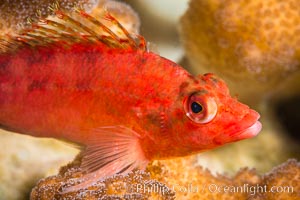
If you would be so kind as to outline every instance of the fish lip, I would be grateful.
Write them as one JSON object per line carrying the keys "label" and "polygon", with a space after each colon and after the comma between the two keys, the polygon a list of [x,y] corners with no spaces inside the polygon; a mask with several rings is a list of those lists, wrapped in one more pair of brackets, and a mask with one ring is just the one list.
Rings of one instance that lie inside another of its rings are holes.
{"label": "fish lip", "polygon": [[260,121],[257,121],[249,127],[237,133],[236,134],[239,140],[241,139],[245,139],[254,137],[261,131],[262,127],[262,125]]}

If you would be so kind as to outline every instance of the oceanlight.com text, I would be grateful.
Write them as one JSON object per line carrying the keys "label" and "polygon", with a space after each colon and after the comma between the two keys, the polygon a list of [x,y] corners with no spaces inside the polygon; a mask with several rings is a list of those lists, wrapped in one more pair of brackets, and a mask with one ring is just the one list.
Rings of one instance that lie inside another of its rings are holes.
{"label": "oceanlight.com text", "polygon": [[239,186],[235,185],[224,185],[212,184],[208,184],[207,187],[208,191],[212,193],[247,193],[251,195],[254,195],[258,193],[268,193],[266,192],[273,193],[293,193],[293,187],[291,186],[274,186],[260,185],[258,184],[254,185],[244,184]]}

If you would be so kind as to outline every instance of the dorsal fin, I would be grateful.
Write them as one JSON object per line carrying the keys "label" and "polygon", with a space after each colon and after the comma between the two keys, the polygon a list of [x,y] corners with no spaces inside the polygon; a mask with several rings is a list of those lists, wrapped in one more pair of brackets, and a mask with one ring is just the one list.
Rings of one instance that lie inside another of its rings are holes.
{"label": "dorsal fin", "polygon": [[67,14],[61,10],[54,10],[54,15],[39,19],[38,23],[32,23],[31,29],[26,29],[15,35],[9,35],[5,38],[0,39],[0,52],[6,52],[13,51],[19,48],[26,46],[34,47],[39,46],[58,45],[66,45],[66,46],[77,43],[101,43],[113,48],[119,48],[123,49],[128,48],[146,50],[146,42],[142,36],[130,34],[119,22],[119,21],[107,12],[104,13],[99,20],[96,19],[80,9],[75,9],[75,11],[69,14]]}

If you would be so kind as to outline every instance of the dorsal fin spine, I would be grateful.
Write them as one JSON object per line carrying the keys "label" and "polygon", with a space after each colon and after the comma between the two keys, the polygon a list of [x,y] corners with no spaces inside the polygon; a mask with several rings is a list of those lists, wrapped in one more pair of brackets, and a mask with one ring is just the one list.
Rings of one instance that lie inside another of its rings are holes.
{"label": "dorsal fin spine", "polygon": [[[46,19],[41,20],[39,21],[48,25],[52,26],[64,31],[68,32],[73,33],[75,34],[76,32],[72,29],[71,28],[64,25],[60,23],[56,22],[52,20]],[[54,33],[54,30],[52,29],[47,29],[50,33],[53,30]],[[57,35],[57,31],[55,31],[55,35],[56,33]],[[38,26],[42,28],[44,27]]]}
{"label": "dorsal fin spine", "polygon": [[137,47],[135,40],[134,40],[126,29],[112,16],[107,12],[104,17],[105,17],[105,19],[110,21],[119,27],[126,36],[131,44],[132,45],[136,47]]}
{"label": "dorsal fin spine", "polygon": [[47,18],[39,19],[38,23],[31,23],[31,28],[22,31],[15,35],[10,35],[0,40],[0,52],[4,53],[13,50],[15,50],[23,46],[39,46],[52,45],[56,46],[61,44],[69,46],[76,43],[85,42],[90,42],[95,43],[99,42],[113,48],[128,48],[144,50],[147,48],[143,37],[138,35],[134,38],[131,35],[116,19],[107,12],[102,16],[102,20],[108,21],[113,28],[117,28],[119,35],[108,26],[83,11],[84,10],[76,9],[75,13],[87,20],[87,24],[94,25],[102,31],[101,33],[94,32],[98,30],[87,26],[83,23],[74,19],[70,16],[59,10],[55,10],[54,12],[56,19],[51,19]]}
{"label": "dorsal fin spine", "polygon": [[78,13],[82,16],[90,21],[94,24],[102,29],[110,35],[111,35],[111,37],[118,41],[120,40],[118,36],[102,23],[89,15],[81,10],[77,10]]}
{"label": "dorsal fin spine", "polygon": [[56,16],[61,19],[72,24],[76,27],[77,27],[90,34],[96,37],[98,37],[98,34],[96,33],[92,30],[86,26],[81,23],[80,23],[67,15],[62,12],[62,11],[59,10],[55,12]]}

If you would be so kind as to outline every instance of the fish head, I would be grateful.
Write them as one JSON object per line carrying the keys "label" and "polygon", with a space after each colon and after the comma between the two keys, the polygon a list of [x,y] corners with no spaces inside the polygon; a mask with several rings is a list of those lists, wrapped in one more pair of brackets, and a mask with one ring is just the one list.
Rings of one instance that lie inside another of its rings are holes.
{"label": "fish head", "polygon": [[257,112],[251,109],[246,105],[238,101],[237,99],[230,96],[228,88],[224,81],[212,74],[207,74],[194,77],[190,76],[190,81],[182,84],[177,102],[174,110],[172,116],[174,116],[172,124],[172,137],[175,139],[179,149],[182,149],[183,154],[190,152],[199,152],[218,147],[228,143],[254,137],[260,132],[262,125],[258,120],[260,116]]}

